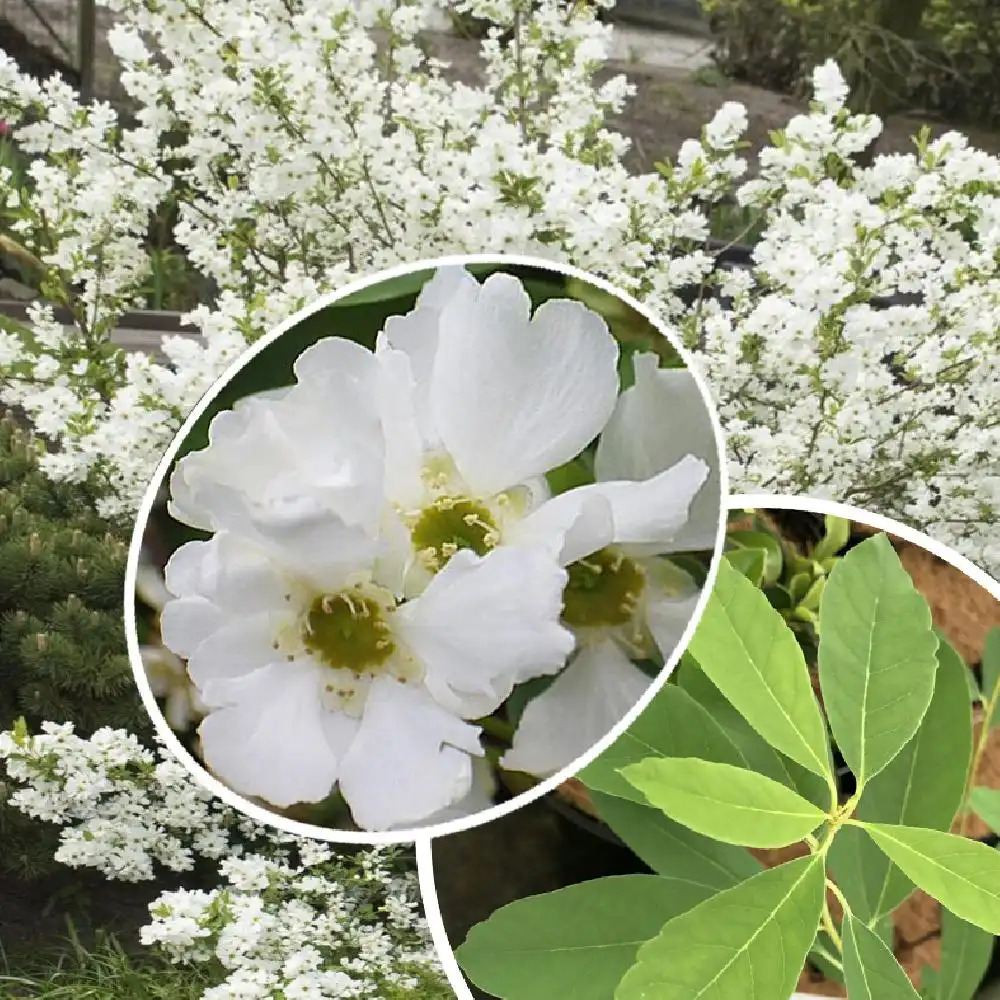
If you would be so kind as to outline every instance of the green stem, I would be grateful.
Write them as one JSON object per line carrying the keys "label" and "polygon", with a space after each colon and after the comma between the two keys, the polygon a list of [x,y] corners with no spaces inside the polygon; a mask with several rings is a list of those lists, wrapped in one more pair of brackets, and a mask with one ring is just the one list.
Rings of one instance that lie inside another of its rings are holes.
{"label": "green stem", "polygon": [[488,734],[508,744],[512,743],[514,735],[514,726],[506,721],[493,716],[488,716],[483,718],[476,720],[474,724],[478,725]]}
{"label": "green stem", "polygon": [[972,756],[963,794],[959,832],[963,837],[968,835],[971,818],[974,814],[970,802],[971,793],[975,785],[975,780],[989,740],[990,732],[989,722],[1000,700],[1000,684],[989,699],[984,705],[984,715],[979,737]]}
{"label": "green stem", "polygon": [[824,906],[821,918],[822,922],[824,928],[836,947],[838,951],[843,952],[843,944],[840,934],[837,929],[830,912],[828,899],[824,898]]}
{"label": "green stem", "polygon": [[814,946],[813,951],[839,970],[843,971],[843,964],[840,958],[835,956],[822,946],[818,944]]}

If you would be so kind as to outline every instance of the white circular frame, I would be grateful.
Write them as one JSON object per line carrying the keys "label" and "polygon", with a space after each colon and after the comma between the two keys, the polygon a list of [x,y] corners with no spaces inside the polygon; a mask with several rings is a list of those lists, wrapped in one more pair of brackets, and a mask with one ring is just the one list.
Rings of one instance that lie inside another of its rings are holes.
{"label": "white circular frame", "polygon": [[[729,497],[729,511],[747,508],[792,510],[843,517],[898,537],[927,551],[962,572],[996,599],[1000,601],[1000,583],[963,556],[920,531],[886,517],[843,503],[822,499],[774,494],[746,494]],[[416,850],[420,891],[433,942],[447,979],[459,1000],[475,1000],[454,955],[440,910],[434,877],[432,836],[417,839]],[[789,1000],[824,1000],[818,994],[795,992]]]}
{"label": "white circular frame", "polygon": [[[565,263],[525,255],[505,254],[464,254],[430,258],[382,270],[317,299],[249,347],[213,382],[181,426],[158,465],[140,504],[128,553],[124,590],[124,617],[128,653],[142,701],[162,742],[202,786],[233,808],[260,823],[292,834],[332,842],[374,845],[410,843],[463,831],[503,816],[551,792],[611,745],[645,708],[674,669],[699,620],[714,581],[725,538],[729,484],[723,432],[706,383],[675,334],[665,331],[662,323],[650,310],[611,283]],[[251,802],[208,773],[204,765],[187,750],[166,721],[156,701],[142,661],[136,621],[136,579],[145,528],[157,496],[183,442],[197,422],[229,382],[271,344],[314,313],[346,297],[390,279],[441,267],[492,264],[552,271],[580,280],[609,294],[645,317],[675,348],[696,383],[715,436],[719,479],[719,527],[707,576],[695,609],[671,657],[627,715],[586,753],[554,775],[504,803],[468,816],[425,827],[395,831],[349,831],[309,824],[278,815]]]}

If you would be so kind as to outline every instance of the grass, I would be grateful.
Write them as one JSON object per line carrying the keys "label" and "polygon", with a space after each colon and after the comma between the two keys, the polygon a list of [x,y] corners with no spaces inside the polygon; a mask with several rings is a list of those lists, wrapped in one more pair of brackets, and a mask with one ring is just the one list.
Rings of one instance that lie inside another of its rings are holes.
{"label": "grass", "polygon": [[387,1000],[454,1000],[454,993],[442,974],[433,972],[422,967],[406,970],[418,981],[414,989],[404,989],[400,987],[392,986],[383,987],[379,993]]}
{"label": "grass", "polygon": [[707,64],[694,70],[691,76],[691,80],[698,85],[709,87],[719,87],[726,86],[734,81],[715,64]]}
{"label": "grass", "polygon": [[[199,1000],[207,989],[218,984],[225,977],[220,967],[209,964],[194,966],[174,965],[152,950],[136,955],[125,950],[113,935],[100,935],[92,945],[86,947],[70,926],[70,934],[63,948],[9,955],[0,950],[0,1000],[161,1000]],[[406,970],[418,980],[413,990],[389,985],[378,992],[386,1000],[453,1000],[454,994],[442,975],[421,967]]]}
{"label": "grass", "polygon": [[220,981],[216,971],[206,968],[171,965],[166,959],[152,952],[136,956],[127,952],[113,935],[102,935],[88,947],[83,944],[72,930],[64,948],[19,954],[0,953],[0,1000],[155,1000],[199,1000],[206,989]]}

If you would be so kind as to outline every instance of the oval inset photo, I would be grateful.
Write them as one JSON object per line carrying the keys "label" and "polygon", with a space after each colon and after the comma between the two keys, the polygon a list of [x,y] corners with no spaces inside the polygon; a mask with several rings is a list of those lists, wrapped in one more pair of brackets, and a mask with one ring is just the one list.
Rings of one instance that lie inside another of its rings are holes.
{"label": "oval inset photo", "polygon": [[550,789],[623,728],[667,672],[699,610],[722,534],[720,434],[704,390],[668,330],[600,281],[531,257],[436,260],[382,274],[308,308],[248,352],[204,397],[168,451],[147,491],[131,549],[126,599],[133,664],[144,699],[165,742],[216,793],[258,819],[327,839],[401,840],[434,827],[443,832],[479,823]]}

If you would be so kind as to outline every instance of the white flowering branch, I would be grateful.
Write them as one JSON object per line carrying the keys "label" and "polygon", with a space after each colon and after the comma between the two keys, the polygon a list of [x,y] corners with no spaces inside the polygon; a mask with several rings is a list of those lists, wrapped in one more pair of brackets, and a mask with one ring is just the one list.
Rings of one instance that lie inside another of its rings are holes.
{"label": "white flowering branch", "polygon": [[29,816],[64,827],[56,859],[72,867],[91,867],[112,879],[135,881],[155,879],[160,868],[176,872],[190,871],[198,857],[219,862],[219,884],[213,889],[180,889],[161,893],[150,905],[151,923],[140,931],[142,943],[159,948],[175,962],[221,962],[226,978],[203,994],[204,999],[288,997],[312,1000],[369,995],[389,984],[412,988],[415,974],[438,975],[438,967],[419,905],[415,873],[395,865],[393,848],[370,848],[354,855],[339,855],[325,845],[258,826],[215,800],[175,761],[144,747],[129,733],[103,729],[87,740],[73,734],[73,726],[45,723],[40,734],[30,735],[22,724],[0,735],[0,761],[5,761],[10,803]]}

